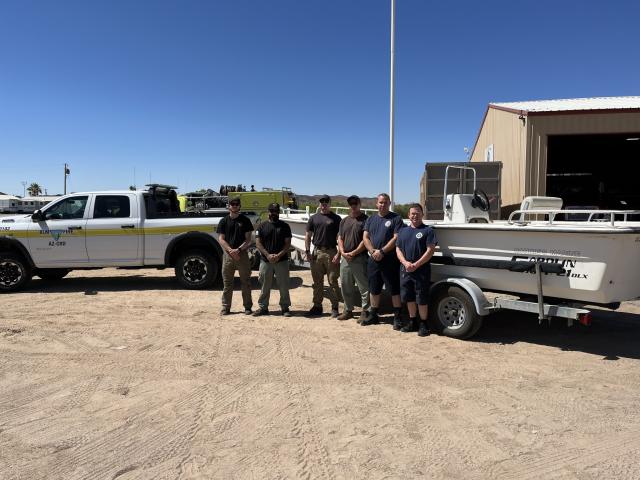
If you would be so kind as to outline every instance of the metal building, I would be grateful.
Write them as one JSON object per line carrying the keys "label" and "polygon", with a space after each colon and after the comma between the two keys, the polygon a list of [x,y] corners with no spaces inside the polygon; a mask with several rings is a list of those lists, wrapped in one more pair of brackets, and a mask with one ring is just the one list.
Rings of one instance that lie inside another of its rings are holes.
{"label": "metal building", "polygon": [[501,195],[503,216],[517,207],[525,196],[534,195],[557,196],[563,198],[565,207],[585,206],[596,208],[640,209],[640,190],[637,186],[640,172],[640,97],[603,97],[489,104],[487,109],[471,155],[471,162],[499,161],[503,162]]}

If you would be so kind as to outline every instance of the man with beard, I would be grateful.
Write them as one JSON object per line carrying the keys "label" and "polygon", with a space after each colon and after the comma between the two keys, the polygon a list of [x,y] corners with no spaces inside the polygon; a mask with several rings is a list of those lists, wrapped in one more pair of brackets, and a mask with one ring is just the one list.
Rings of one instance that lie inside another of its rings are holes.
{"label": "man with beard", "polygon": [[289,253],[292,235],[289,225],[279,219],[280,205],[272,202],[268,207],[268,221],[262,222],[256,232],[256,246],[260,253],[259,280],[261,284],[261,291],[258,301],[259,309],[255,311],[254,316],[267,315],[272,284],[275,276],[280,292],[280,304],[282,315],[287,317],[291,316],[290,309],[291,302],[289,292]]}

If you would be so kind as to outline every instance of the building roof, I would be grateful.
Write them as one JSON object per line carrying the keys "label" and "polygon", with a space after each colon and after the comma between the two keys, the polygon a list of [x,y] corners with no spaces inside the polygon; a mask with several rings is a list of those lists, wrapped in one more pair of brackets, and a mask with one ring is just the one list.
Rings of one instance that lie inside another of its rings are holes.
{"label": "building roof", "polygon": [[20,200],[20,198],[13,195],[5,194],[0,193],[0,200]]}
{"label": "building roof", "polygon": [[488,108],[495,108],[525,115],[532,114],[540,114],[556,112],[610,111],[640,110],[640,96],[628,96],[626,97],[602,97],[567,99],[543,100],[516,102],[490,103]]}

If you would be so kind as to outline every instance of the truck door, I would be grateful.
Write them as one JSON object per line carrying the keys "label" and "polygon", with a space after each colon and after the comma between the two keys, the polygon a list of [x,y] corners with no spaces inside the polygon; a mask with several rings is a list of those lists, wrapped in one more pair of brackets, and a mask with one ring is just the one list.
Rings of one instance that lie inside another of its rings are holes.
{"label": "truck door", "polygon": [[43,210],[44,220],[30,224],[28,237],[31,255],[37,267],[62,268],[76,266],[87,266],[88,259],[86,247],[86,208],[89,196],[85,195],[65,197]]}
{"label": "truck door", "polygon": [[142,264],[141,253],[141,245],[140,218],[136,194],[96,194],[93,200],[87,225],[87,252],[91,266],[103,266],[114,265],[121,266]]}

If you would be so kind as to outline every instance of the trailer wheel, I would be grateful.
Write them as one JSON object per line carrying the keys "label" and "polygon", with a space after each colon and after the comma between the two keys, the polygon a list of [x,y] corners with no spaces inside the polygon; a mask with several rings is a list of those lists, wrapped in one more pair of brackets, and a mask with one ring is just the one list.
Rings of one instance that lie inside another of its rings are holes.
{"label": "trailer wheel", "polygon": [[28,264],[22,256],[9,252],[0,253],[0,292],[10,292],[19,290],[31,279],[32,273]]}
{"label": "trailer wheel", "polygon": [[38,270],[35,275],[39,276],[42,280],[49,281],[55,281],[60,280],[66,276],[71,270],[65,269],[44,269],[42,270]]}
{"label": "trailer wheel", "polygon": [[219,266],[218,262],[213,255],[201,250],[193,250],[180,254],[175,265],[175,274],[180,284],[187,289],[203,289],[211,286],[218,276],[219,270]]}
{"label": "trailer wheel", "polygon": [[470,296],[461,288],[454,286],[450,286],[439,293],[436,297],[431,309],[444,335],[455,338],[464,339],[469,338],[475,334],[480,328],[482,324],[482,317],[476,312],[474,304]]}

